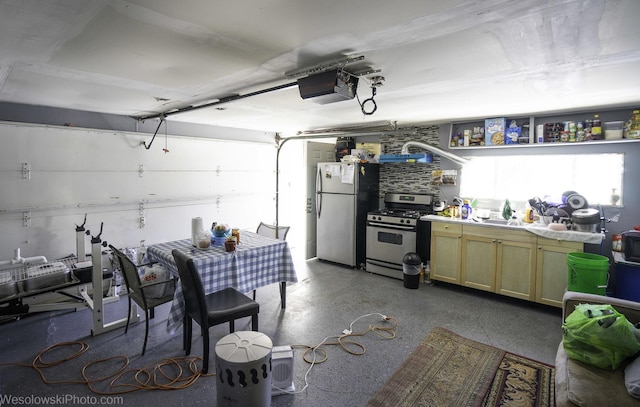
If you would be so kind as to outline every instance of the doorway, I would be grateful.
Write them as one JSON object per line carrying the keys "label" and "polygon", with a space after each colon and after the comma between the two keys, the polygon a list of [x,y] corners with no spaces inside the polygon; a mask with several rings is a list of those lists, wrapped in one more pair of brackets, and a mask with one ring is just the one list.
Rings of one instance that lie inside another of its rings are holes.
{"label": "doorway", "polygon": [[287,238],[293,257],[304,260],[316,257],[316,225],[315,192],[315,177],[318,162],[335,161],[335,139],[330,138],[325,141],[291,141],[281,148],[280,163],[278,207],[278,224],[285,226],[291,226]]}
{"label": "doorway", "polygon": [[328,139],[327,142],[319,142],[309,141],[304,144],[305,173],[306,177],[305,208],[306,239],[305,248],[305,259],[316,257],[316,193],[315,186],[318,163],[323,162],[331,162],[335,161],[335,139]]}

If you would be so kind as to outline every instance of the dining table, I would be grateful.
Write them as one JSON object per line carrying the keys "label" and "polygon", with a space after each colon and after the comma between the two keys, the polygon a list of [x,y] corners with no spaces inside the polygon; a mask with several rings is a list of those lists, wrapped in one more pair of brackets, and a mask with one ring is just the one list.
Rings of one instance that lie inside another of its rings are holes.
{"label": "dining table", "polygon": [[[205,295],[230,287],[234,288],[244,293],[248,293],[261,287],[276,283],[280,284],[281,309],[286,309],[286,283],[294,283],[298,281],[288,242],[264,236],[248,231],[242,230],[241,238],[234,251],[227,252],[224,246],[213,245],[204,249],[193,247],[191,239],[186,239],[154,244],[147,247],[146,255],[149,262],[156,262],[166,267],[174,276],[179,277],[177,268],[172,252],[176,248],[192,259],[202,281]],[[183,324],[185,312],[184,298],[181,284],[177,283],[167,323],[167,330],[172,333]]]}

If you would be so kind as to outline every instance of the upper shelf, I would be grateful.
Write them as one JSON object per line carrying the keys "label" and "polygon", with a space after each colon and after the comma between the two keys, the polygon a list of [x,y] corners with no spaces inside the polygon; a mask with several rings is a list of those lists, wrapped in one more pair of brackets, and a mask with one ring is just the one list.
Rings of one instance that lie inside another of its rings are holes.
{"label": "upper shelf", "polygon": [[498,149],[521,148],[531,148],[554,147],[568,147],[572,146],[574,147],[584,145],[601,145],[606,144],[629,143],[640,142],[640,139],[620,139],[618,140],[593,140],[581,142],[565,142],[543,143],[513,144],[497,146],[487,146],[449,147],[449,149],[456,150],[471,150]]}
{"label": "upper shelf", "polygon": [[[495,149],[533,147],[546,147],[592,145],[618,143],[638,142],[640,139],[611,138],[605,134],[605,122],[629,122],[632,112],[638,108],[604,109],[599,110],[575,112],[549,113],[528,116],[522,115],[503,118],[504,122],[499,123],[504,127],[496,130],[500,132],[492,138],[490,133],[485,131],[485,119],[478,119],[451,123],[449,135],[449,149]],[[593,120],[595,115],[599,115],[602,128],[600,139],[580,140],[584,132],[578,133],[579,127],[586,127],[588,120]],[[515,142],[505,134],[509,132],[509,126],[512,121],[516,122],[517,127],[515,135],[520,137]],[[483,145],[474,144],[474,133],[476,133],[475,141],[478,141],[477,132],[480,128],[484,132]],[[453,145],[458,134],[461,140],[465,140],[465,132],[469,135],[467,147],[462,141]],[[571,122],[571,133],[562,133],[565,127],[569,128]],[[538,142],[537,138],[542,138],[544,142]],[[567,140],[571,135],[571,141]],[[498,141],[495,145],[492,141]]]}

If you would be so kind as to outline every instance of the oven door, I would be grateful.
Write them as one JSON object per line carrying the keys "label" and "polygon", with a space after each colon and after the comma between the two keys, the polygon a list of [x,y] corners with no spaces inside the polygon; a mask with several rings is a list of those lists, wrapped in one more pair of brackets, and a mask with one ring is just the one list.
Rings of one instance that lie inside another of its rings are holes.
{"label": "oven door", "polygon": [[371,272],[396,278],[403,279],[403,271],[402,264],[403,258],[406,253],[416,251],[416,227],[407,225],[392,225],[373,221],[369,221],[367,225],[366,266],[366,270]]}

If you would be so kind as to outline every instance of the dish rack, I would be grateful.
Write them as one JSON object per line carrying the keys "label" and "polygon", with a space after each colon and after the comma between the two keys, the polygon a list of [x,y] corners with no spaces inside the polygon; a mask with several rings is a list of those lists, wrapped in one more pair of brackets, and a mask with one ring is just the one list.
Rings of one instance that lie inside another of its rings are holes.
{"label": "dish rack", "polygon": [[[91,282],[91,267],[78,268],[77,258],[72,255],[67,257],[50,262],[38,264],[26,262],[20,262],[0,266],[0,315],[18,315],[27,313],[66,309],[82,309],[87,306],[85,297],[93,298],[93,286]],[[104,298],[111,298],[113,290],[113,272],[103,272],[103,280],[101,286]]]}
{"label": "dish rack", "polygon": [[70,264],[67,259],[63,259],[57,261],[40,264],[19,263],[15,264],[0,266],[0,301],[6,300],[66,286],[72,282],[70,270]]}

